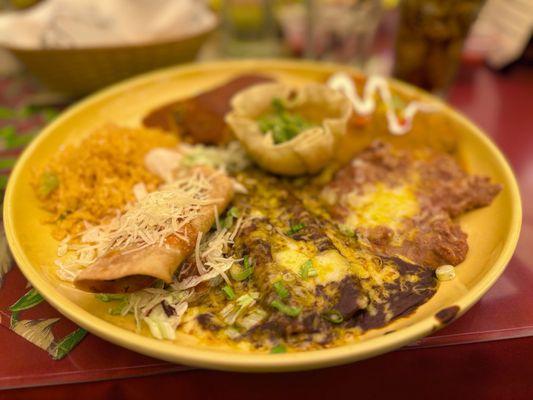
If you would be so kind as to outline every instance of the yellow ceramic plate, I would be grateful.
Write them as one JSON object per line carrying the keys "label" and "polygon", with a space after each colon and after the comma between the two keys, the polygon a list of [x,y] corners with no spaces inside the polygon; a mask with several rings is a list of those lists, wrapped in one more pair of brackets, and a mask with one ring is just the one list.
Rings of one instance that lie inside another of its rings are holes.
{"label": "yellow ceramic plate", "polygon": [[[458,113],[442,104],[443,112],[433,118],[444,129],[435,129],[421,134],[443,136],[455,132],[458,154],[469,172],[487,175],[504,187],[491,206],[472,212],[461,218],[461,225],[468,234],[470,249],[466,261],[457,268],[457,279],[443,283],[434,297],[407,318],[402,318],[381,329],[370,331],[356,342],[336,348],[298,353],[274,354],[253,354],[201,345],[192,337],[180,334],[175,342],[157,340],[134,332],[130,318],[116,319],[107,315],[105,304],[61,281],[55,276],[53,264],[58,244],[51,238],[50,227],[40,223],[46,216],[40,208],[29,184],[33,169],[46,163],[62,144],[76,141],[102,124],[110,122],[137,126],[148,111],[163,104],[201,92],[242,73],[267,73],[283,81],[297,83],[323,79],[342,68],[334,65],[283,61],[254,61],[250,60],[189,65],[148,74],[112,87],[85,100],[70,109],[44,130],[22,155],[12,174],[5,197],[4,217],[9,244],[21,270],[36,289],[56,308],[67,317],[91,332],[114,343],[144,354],[173,362],[219,369],[249,371],[281,371],[319,368],[367,358],[402,346],[438,329],[466,311],[491,287],[503,271],[513,252],[519,233],[521,218],[521,205],[516,181],[507,162],[495,146],[479,129]],[[393,88],[404,95],[421,97],[429,101],[440,101],[405,85],[393,82]]]}

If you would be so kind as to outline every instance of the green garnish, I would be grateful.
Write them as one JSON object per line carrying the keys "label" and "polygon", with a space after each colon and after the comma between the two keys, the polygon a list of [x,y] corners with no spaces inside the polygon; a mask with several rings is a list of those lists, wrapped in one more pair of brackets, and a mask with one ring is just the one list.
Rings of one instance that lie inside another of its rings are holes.
{"label": "green garnish", "polygon": [[296,223],[298,224],[291,225],[289,229],[286,233],[286,234],[290,236],[298,232],[304,228],[305,228],[305,224],[301,223]]}
{"label": "green garnish", "polygon": [[226,214],[226,216],[222,223],[223,227],[228,229],[232,227],[234,219],[239,217],[239,210],[235,207],[231,207]]}
{"label": "green garnish", "polygon": [[38,192],[41,197],[45,198],[51,194],[59,185],[59,178],[55,173],[51,172],[44,172],[41,176],[39,180]]}
{"label": "green garnish", "polygon": [[79,327],[78,329],[66,336],[56,345],[55,350],[52,356],[53,360],[59,360],[65,357],[87,334],[87,331]]}
{"label": "green garnish", "polygon": [[233,279],[237,281],[241,281],[245,280],[252,275],[253,271],[253,267],[250,262],[249,259],[248,255],[245,255],[243,261],[244,266],[243,268],[238,265],[239,264],[234,264],[230,269],[230,274]]}
{"label": "green garnish", "polygon": [[300,268],[300,275],[303,280],[307,279],[310,277],[314,277],[318,275],[318,274],[315,268],[314,268],[311,260],[307,260]]}
{"label": "green garnish", "polygon": [[335,310],[330,310],[323,314],[324,319],[325,319],[333,323],[338,324],[342,322],[343,322],[344,319],[342,315],[339,311]]}
{"label": "green garnish", "polygon": [[280,98],[274,98],[271,104],[273,112],[258,119],[259,128],[264,134],[271,132],[275,144],[279,144],[290,140],[306,129],[312,126],[312,124],[301,116],[293,113],[289,113],[282,102]]}
{"label": "green garnish", "polygon": [[270,303],[271,306],[275,308],[279,311],[289,316],[294,317],[298,316],[301,312],[301,308],[299,307],[295,307],[287,305],[282,302],[278,300],[275,300]]}
{"label": "green garnish", "polygon": [[280,114],[286,111],[284,106],[280,98],[273,98],[271,104],[271,105],[275,112],[276,113]]}
{"label": "green garnish", "polygon": [[273,347],[272,346],[270,353],[273,354],[279,354],[284,353],[286,352],[286,348],[283,344],[279,344]]}
{"label": "green garnish", "polygon": [[111,315],[122,315],[124,310],[127,305],[128,307],[128,302],[126,298],[124,298],[116,307],[110,308],[108,309],[108,313]]}
{"label": "green garnish", "polygon": [[225,285],[221,290],[226,296],[229,300],[231,300],[235,299],[236,296],[234,291],[229,285]]}
{"label": "green garnish", "polygon": [[9,307],[10,312],[17,312],[29,309],[41,303],[44,299],[33,287],[23,296],[19,300]]}
{"label": "green garnish", "polygon": [[289,296],[289,292],[288,291],[282,282],[283,281],[278,281],[274,283],[273,286],[276,292],[281,299],[284,299],[288,297]]}
{"label": "green garnish", "polygon": [[253,271],[252,267],[248,269],[241,269],[240,271],[236,272],[235,272],[230,269],[230,273],[233,279],[237,281],[243,281],[245,280],[252,275]]}
{"label": "green garnish", "polygon": [[126,295],[120,294],[108,294],[100,293],[95,295],[96,299],[103,302],[120,301],[125,299]]}
{"label": "green garnish", "polygon": [[124,294],[108,294],[100,293],[95,295],[96,299],[103,302],[112,302],[119,301],[120,303],[114,307],[108,309],[108,313],[111,315],[122,315],[124,309],[128,304],[128,296]]}
{"label": "green garnish", "polygon": [[250,305],[255,301],[253,297],[249,294],[245,294],[241,296],[236,300],[237,303],[240,307],[242,309],[249,306]]}
{"label": "green garnish", "polygon": [[350,237],[355,237],[356,235],[355,230],[348,226],[344,224],[340,224],[338,227],[340,232],[344,235]]}

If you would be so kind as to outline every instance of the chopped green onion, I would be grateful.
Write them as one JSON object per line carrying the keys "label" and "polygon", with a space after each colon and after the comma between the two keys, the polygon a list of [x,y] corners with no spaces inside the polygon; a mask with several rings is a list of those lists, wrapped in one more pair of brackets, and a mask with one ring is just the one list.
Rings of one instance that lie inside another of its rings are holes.
{"label": "chopped green onion", "polygon": [[150,332],[155,338],[160,339],[165,339],[174,340],[176,335],[176,331],[177,323],[176,319],[168,316],[162,304],[159,304],[150,311],[147,316],[143,317],[143,320],[146,324],[150,330]]}
{"label": "chopped green onion", "polygon": [[95,295],[95,298],[103,302],[119,301],[125,299],[126,295],[122,294],[108,294],[100,293]]}
{"label": "chopped green onion", "polygon": [[111,315],[123,315],[123,312],[126,307],[127,307],[129,302],[128,302],[127,298],[124,298],[116,307],[110,308],[108,309],[108,313]]}
{"label": "chopped green onion", "polygon": [[274,283],[273,286],[276,292],[281,299],[284,299],[288,297],[289,295],[289,293],[282,282],[283,281],[278,281]]}
{"label": "chopped green onion", "polygon": [[272,107],[276,113],[282,113],[285,111],[285,107],[280,98],[273,98],[271,104]]}
{"label": "chopped green onion", "polygon": [[343,322],[344,319],[342,315],[339,311],[335,310],[330,310],[323,314],[323,317],[327,320],[333,323],[338,324],[342,322]]}
{"label": "chopped green onion", "polygon": [[237,281],[243,281],[245,280],[251,276],[253,272],[253,268],[249,268],[247,269],[241,269],[241,271],[237,272],[236,272],[231,269],[230,268],[230,273],[232,278]]}
{"label": "chopped green onion", "polygon": [[226,336],[227,335],[230,339],[234,340],[240,337],[241,335],[239,331],[235,328],[233,327],[229,327],[225,329]]}
{"label": "chopped green onion", "polygon": [[241,296],[236,300],[236,301],[238,305],[242,308],[245,308],[255,302],[255,301],[249,294],[245,294]]}
{"label": "chopped green onion", "polygon": [[268,114],[258,119],[258,123],[260,130],[264,133],[271,132],[274,143],[279,144],[290,140],[297,136],[301,132],[313,125],[312,124],[299,115],[288,112],[279,97],[272,100],[272,105],[273,113]]}
{"label": "chopped green onion", "polygon": [[41,303],[45,299],[33,288],[30,290],[16,302],[8,308],[12,312],[17,312],[29,309]]}
{"label": "chopped green onion", "polygon": [[39,180],[39,185],[38,187],[39,195],[44,198],[51,194],[59,185],[59,178],[55,173],[51,172],[44,172],[41,176]]}
{"label": "chopped green onion", "polygon": [[279,344],[273,347],[272,346],[270,353],[273,354],[277,354],[286,353],[286,348],[283,344]]}
{"label": "chopped green onion", "polygon": [[300,314],[302,308],[289,306],[278,300],[275,300],[270,303],[271,306],[275,308],[279,311],[289,316],[294,317],[295,317]]}
{"label": "chopped green onion", "polygon": [[226,324],[230,325],[234,324],[237,319],[241,313],[249,307],[255,304],[255,300],[252,296],[248,294],[244,294],[237,299],[234,303],[230,303],[223,308],[220,312],[220,314]]}
{"label": "chopped green onion", "polygon": [[456,275],[454,266],[450,265],[443,265],[438,267],[435,271],[438,280],[441,281],[447,281],[452,280],[454,279]]}
{"label": "chopped green onion", "polygon": [[300,268],[300,274],[301,278],[305,280],[309,278],[310,277],[314,277],[318,275],[318,274],[315,268],[314,268],[311,260],[307,260]]}
{"label": "chopped green onion", "polygon": [[267,312],[260,308],[252,309],[250,313],[242,318],[240,321],[237,321],[237,324],[244,329],[249,330],[261,323],[268,315]]}
{"label": "chopped green onion", "polygon": [[230,274],[233,279],[237,281],[241,281],[245,280],[252,275],[253,271],[253,267],[250,262],[248,255],[243,256],[243,267],[241,267],[237,264],[234,264],[230,269]]}
{"label": "chopped green onion", "polygon": [[229,303],[220,311],[220,315],[224,321],[226,323],[230,325],[234,323],[238,315],[238,308],[237,310],[234,303]]}
{"label": "chopped green onion", "polygon": [[235,299],[236,296],[234,291],[229,285],[225,285],[221,290],[226,296],[229,300],[231,300]]}
{"label": "chopped green onion", "polygon": [[226,214],[226,216],[222,224],[223,227],[228,229],[232,227],[234,219],[239,217],[239,210],[235,207],[231,207]]}
{"label": "chopped green onion", "polygon": [[52,354],[53,360],[59,360],[65,357],[87,334],[87,331],[79,327],[78,329],[66,336],[60,341],[56,345]]}
{"label": "chopped green onion", "polygon": [[355,230],[350,227],[349,226],[344,224],[340,224],[338,227],[340,232],[344,235],[350,237],[355,237],[356,235]]}
{"label": "chopped green onion", "polygon": [[298,232],[305,227],[305,224],[301,223],[297,223],[299,224],[291,225],[290,229],[285,233],[288,235],[292,235]]}

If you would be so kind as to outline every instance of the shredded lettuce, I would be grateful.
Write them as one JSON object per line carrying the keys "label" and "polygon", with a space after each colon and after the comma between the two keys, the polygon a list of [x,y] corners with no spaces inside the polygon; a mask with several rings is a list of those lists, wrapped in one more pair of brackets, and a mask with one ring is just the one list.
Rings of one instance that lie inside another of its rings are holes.
{"label": "shredded lettuce", "polygon": [[234,141],[229,143],[226,147],[215,147],[198,144],[196,145],[188,145],[186,144],[180,145],[184,152],[184,156],[182,160],[183,165],[187,166],[202,165],[207,165],[217,169],[221,168],[229,172],[238,172],[243,170],[250,165],[250,160],[242,147],[238,141]]}
{"label": "shredded lettuce", "polygon": [[176,336],[176,330],[181,320],[181,318],[187,309],[187,303],[181,303],[178,307],[173,307],[174,313],[171,315],[167,315],[161,303],[153,308],[147,316],[142,319],[148,326],[152,335],[158,339],[163,339],[174,340]]}

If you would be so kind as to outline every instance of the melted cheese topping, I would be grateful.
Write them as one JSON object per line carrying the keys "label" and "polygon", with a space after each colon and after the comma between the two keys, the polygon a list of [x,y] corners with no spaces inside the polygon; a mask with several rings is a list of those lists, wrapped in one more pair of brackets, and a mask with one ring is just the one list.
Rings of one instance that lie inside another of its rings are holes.
{"label": "melted cheese topping", "polygon": [[340,254],[337,250],[328,250],[322,253],[316,254],[316,250],[310,250],[307,243],[292,241],[289,247],[273,254],[274,261],[283,268],[290,271],[297,276],[301,276],[301,268],[306,262],[310,260],[317,275],[308,277],[306,281],[314,286],[319,285],[325,285],[331,282],[342,280],[345,276],[349,275],[351,267],[347,259]]}
{"label": "melted cheese topping", "polygon": [[378,184],[373,191],[363,195],[352,193],[348,195],[347,202],[351,212],[345,223],[350,226],[355,228],[359,226],[371,227],[381,225],[385,225],[392,229],[398,228],[404,218],[412,217],[419,212],[419,207],[417,199],[412,190],[406,186],[402,186],[395,188],[391,188],[387,187],[382,184]]}
{"label": "melted cheese topping", "polygon": [[347,259],[340,254],[337,250],[328,250],[318,255],[312,260],[314,268],[317,272],[316,283],[324,285],[330,282],[337,281],[341,281],[346,276],[350,274],[350,264]]}

